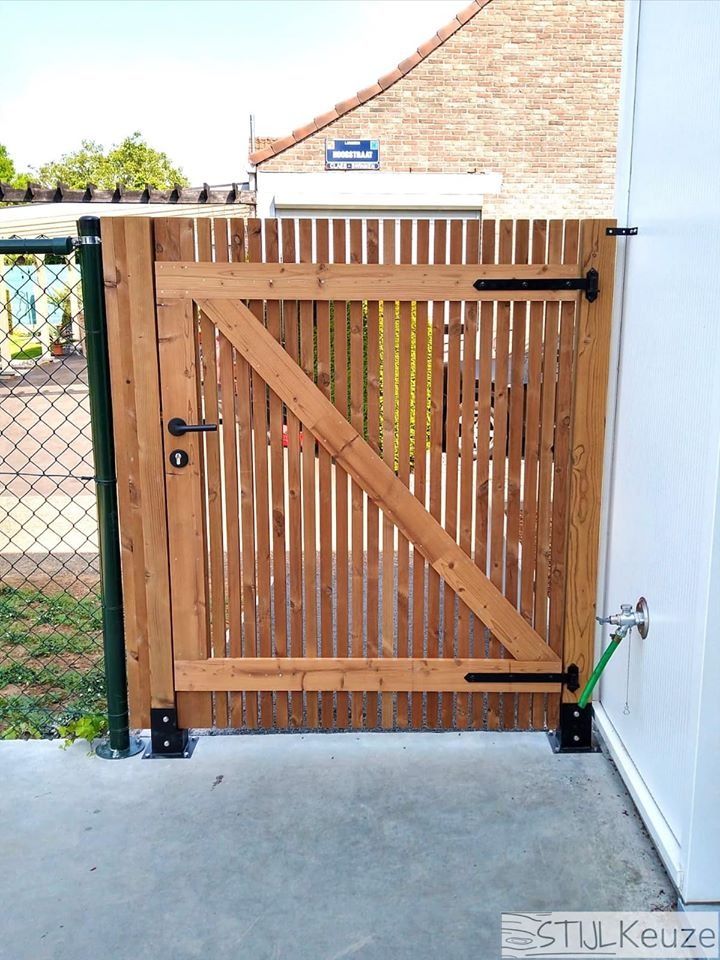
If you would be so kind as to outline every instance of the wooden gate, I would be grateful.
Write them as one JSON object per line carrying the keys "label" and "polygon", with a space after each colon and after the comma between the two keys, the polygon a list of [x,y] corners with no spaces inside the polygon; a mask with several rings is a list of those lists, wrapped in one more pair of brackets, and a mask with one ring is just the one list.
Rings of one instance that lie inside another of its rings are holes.
{"label": "wooden gate", "polygon": [[148,727],[151,707],[173,709],[181,727],[292,728],[452,727],[541,729],[556,724],[561,699],[575,700],[567,669],[576,664],[582,684],[592,662],[602,457],[615,242],[605,234],[612,221],[508,221],[210,220],[114,218],[102,222],[121,514],[126,625],[133,723]]}

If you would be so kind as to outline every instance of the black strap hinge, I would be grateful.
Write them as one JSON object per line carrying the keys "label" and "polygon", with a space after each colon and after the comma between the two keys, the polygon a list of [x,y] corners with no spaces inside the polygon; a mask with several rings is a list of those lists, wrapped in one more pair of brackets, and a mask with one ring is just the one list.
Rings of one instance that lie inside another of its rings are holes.
{"label": "black strap hinge", "polygon": [[464,680],[469,683],[509,683],[518,684],[555,683],[564,684],[570,692],[575,692],[580,688],[579,673],[579,667],[575,664],[569,664],[565,672],[518,673],[514,672],[472,672],[465,675]]}
{"label": "black strap hinge", "polygon": [[638,233],[638,227],[620,227],[616,226],[614,227],[607,227],[605,232],[607,236],[611,237],[624,236],[636,236]]}
{"label": "black strap hinge", "polygon": [[599,291],[599,273],[594,267],[587,271],[584,277],[564,278],[549,278],[545,277],[524,279],[512,278],[481,278],[475,281],[473,285],[477,291],[558,291],[567,290],[584,291],[587,301],[594,302],[597,298]]}

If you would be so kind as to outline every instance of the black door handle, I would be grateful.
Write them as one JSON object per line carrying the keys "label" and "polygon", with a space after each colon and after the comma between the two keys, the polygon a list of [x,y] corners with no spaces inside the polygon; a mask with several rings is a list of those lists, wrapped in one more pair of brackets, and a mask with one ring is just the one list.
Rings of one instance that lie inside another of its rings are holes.
{"label": "black door handle", "polygon": [[168,421],[167,427],[170,434],[177,437],[182,436],[187,433],[215,432],[218,429],[217,424],[204,424],[188,425],[184,419],[180,418],[173,418]]}

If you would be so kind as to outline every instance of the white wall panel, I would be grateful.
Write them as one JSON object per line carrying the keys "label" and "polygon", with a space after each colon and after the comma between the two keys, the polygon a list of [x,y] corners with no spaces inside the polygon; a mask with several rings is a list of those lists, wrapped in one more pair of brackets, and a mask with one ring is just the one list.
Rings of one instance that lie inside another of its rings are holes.
{"label": "white wall panel", "polygon": [[[601,687],[602,708],[680,846],[681,857],[687,859],[698,756],[699,707],[707,642],[715,643],[719,624],[707,622],[714,551],[720,441],[720,105],[720,4],[712,0],[641,0],[637,25],[637,75],[626,60],[623,111],[625,121],[618,150],[632,161],[619,166],[618,219],[639,228],[639,236],[626,241],[617,380],[616,414],[607,502],[606,566],[603,602],[608,612],[644,593],[649,600],[652,624],[649,638],[625,641],[607,671]],[[625,710],[628,657],[630,670],[629,714]],[[628,4],[628,19],[638,15],[637,4]],[[715,896],[720,899],[720,868]]]}

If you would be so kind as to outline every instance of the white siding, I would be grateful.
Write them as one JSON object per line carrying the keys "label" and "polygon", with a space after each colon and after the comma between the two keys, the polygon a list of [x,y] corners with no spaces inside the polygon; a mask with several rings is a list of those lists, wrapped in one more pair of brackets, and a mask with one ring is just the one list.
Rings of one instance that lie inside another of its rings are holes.
{"label": "white siding", "polygon": [[[720,900],[720,795],[713,796],[714,814],[702,817],[702,805],[710,801],[706,790],[695,789],[702,779],[711,784],[718,768],[718,693],[713,694],[706,670],[718,647],[720,588],[717,516],[720,440],[720,194],[718,185],[720,146],[720,4],[712,0],[643,0],[628,5],[628,31],[637,30],[637,75],[632,54],[626,61],[620,154],[631,161],[619,167],[618,218],[639,228],[639,235],[625,242],[624,289],[621,293],[615,429],[611,454],[612,472],[607,488],[606,578],[600,603],[608,613],[644,594],[650,603],[651,629],[648,639],[625,642],[606,672],[601,688],[602,716],[617,735],[634,769],[625,772],[641,781],[655,802],[656,832],[669,829],[677,844],[677,861],[669,866],[685,899]],[[630,670],[629,713],[624,712],[628,657]]]}

